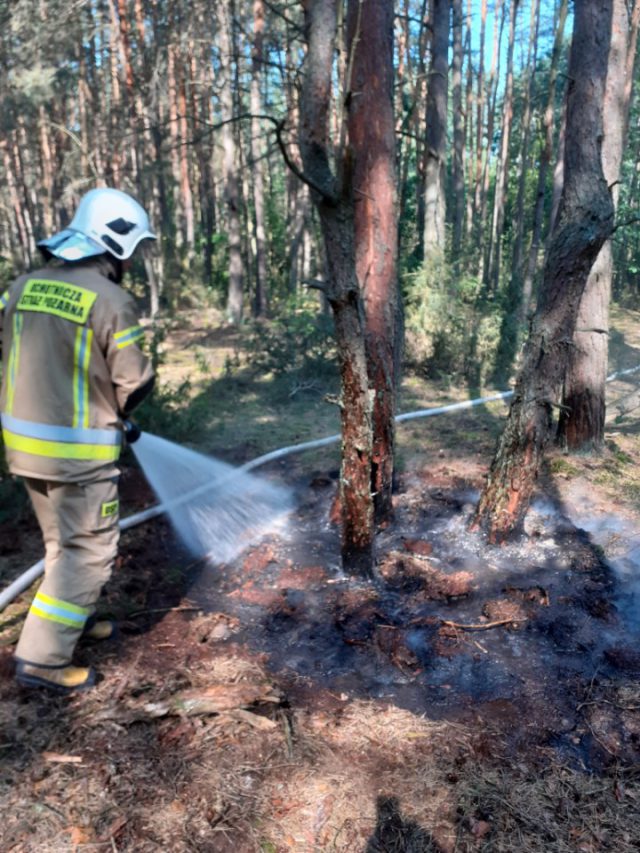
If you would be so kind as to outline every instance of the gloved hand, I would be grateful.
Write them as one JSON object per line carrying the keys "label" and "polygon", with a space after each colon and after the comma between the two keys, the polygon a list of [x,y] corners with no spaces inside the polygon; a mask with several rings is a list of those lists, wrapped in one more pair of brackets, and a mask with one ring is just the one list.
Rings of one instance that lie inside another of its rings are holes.
{"label": "gloved hand", "polygon": [[126,440],[128,444],[132,444],[139,439],[141,435],[141,431],[138,425],[130,419],[123,419],[122,422],[124,434]]}

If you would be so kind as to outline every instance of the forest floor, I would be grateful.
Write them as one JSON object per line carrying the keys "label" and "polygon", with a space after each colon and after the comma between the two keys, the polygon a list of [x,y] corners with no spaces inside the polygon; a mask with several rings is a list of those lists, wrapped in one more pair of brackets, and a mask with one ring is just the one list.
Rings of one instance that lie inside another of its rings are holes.
{"label": "forest floor", "polygon": [[[120,619],[120,635],[113,643],[81,647],[78,660],[94,663],[104,678],[94,690],[62,698],[16,688],[11,676],[11,649],[34,589],[20,597],[0,618],[0,793],[2,853],[81,851],[281,853],[475,851],[638,851],[640,832],[640,410],[633,409],[608,427],[606,451],[598,457],[569,457],[552,451],[521,537],[502,548],[490,548],[466,527],[507,408],[502,402],[400,425],[394,523],[378,535],[379,577],[371,583],[343,577],[339,567],[338,531],[331,519],[337,487],[338,446],[287,457],[262,468],[259,474],[294,489],[297,505],[287,524],[225,566],[191,561],[165,520],[151,521],[122,535],[119,563],[100,609]],[[337,432],[337,411],[323,400],[325,381],[293,384],[257,376],[245,368],[246,353],[237,334],[205,315],[170,330],[164,345],[162,405],[142,416],[149,429],[236,464],[269,450]],[[41,557],[40,536],[23,492],[5,476],[0,490],[11,497],[0,514],[0,587]],[[474,396],[468,389],[406,377],[399,411],[442,405]],[[640,366],[640,315],[616,312],[611,354],[611,370]],[[142,474],[129,459],[122,474],[122,517],[154,502]],[[609,384],[611,402],[640,386],[640,371]]]}

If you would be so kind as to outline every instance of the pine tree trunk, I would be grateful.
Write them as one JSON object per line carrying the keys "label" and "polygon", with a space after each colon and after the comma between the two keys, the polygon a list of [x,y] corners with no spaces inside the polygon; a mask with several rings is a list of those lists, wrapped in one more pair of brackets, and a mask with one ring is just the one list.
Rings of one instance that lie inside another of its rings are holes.
{"label": "pine tree trunk", "polygon": [[305,0],[304,7],[308,45],[300,108],[300,148],[306,178],[314,187],[313,198],[319,213],[326,251],[327,265],[326,295],[333,311],[341,379],[342,459],[340,490],[342,513],[342,560],[345,571],[366,577],[372,573],[374,561],[374,517],[371,487],[372,445],[372,403],[368,380],[364,333],[364,314],[356,272],[352,173],[349,156],[338,158],[337,177],[332,173],[329,145],[331,87],[337,23],[337,0]]}
{"label": "pine tree trunk", "polygon": [[452,70],[452,98],[454,133],[453,138],[453,155],[452,172],[453,194],[453,224],[452,255],[455,262],[459,259],[462,236],[464,216],[464,119],[462,101],[462,80],[463,46],[462,32],[463,26],[463,17],[462,0],[452,0],[453,57]]}
{"label": "pine tree trunk", "polygon": [[529,152],[531,133],[531,125],[532,105],[534,101],[536,92],[536,77],[537,55],[540,9],[539,0],[533,0],[530,12],[530,25],[529,50],[527,62],[528,75],[522,121],[522,143],[520,151],[520,169],[518,181],[518,189],[514,221],[516,230],[513,247],[511,285],[512,292],[518,301],[520,297],[520,285],[522,278],[523,249],[525,214],[524,208],[525,194],[529,165]]}
{"label": "pine tree trunk", "polygon": [[190,175],[189,158],[187,108],[186,84],[183,66],[177,76],[177,103],[180,145],[179,150],[179,166],[181,206],[184,217],[184,240],[186,248],[186,257],[187,265],[191,263],[195,254],[195,224],[193,198]]}
{"label": "pine tree trunk", "polygon": [[426,122],[425,183],[425,208],[424,253],[426,258],[434,252],[444,252],[445,246],[446,193],[445,188],[447,140],[448,64],[449,20],[450,0],[431,0],[432,47],[427,96]]}
{"label": "pine tree trunk", "polygon": [[466,177],[466,199],[464,231],[467,242],[470,243],[473,231],[474,175],[474,167],[475,159],[473,155],[475,150],[473,143],[475,136],[473,117],[474,117],[473,105],[474,101],[473,88],[472,34],[472,0],[467,0],[465,50],[467,61],[466,99],[464,130],[464,143],[463,166]]}
{"label": "pine tree trunk", "polygon": [[179,250],[184,246],[184,213],[180,188],[181,177],[180,166],[180,138],[179,123],[177,71],[176,54],[177,50],[176,45],[169,43],[167,53],[167,74],[168,96],[170,158],[172,185],[171,189],[174,202],[173,218],[171,233]]}
{"label": "pine tree trunk", "polygon": [[496,366],[493,377],[499,385],[509,380],[524,329],[522,305],[523,299],[523,255],[525,216],[525,196],[529,165],[529,152],[531,132],[531,109],[535,94],[535,71],[537,63],[537,49],[540,9],[538,0],[533,0],[531,8],[529,49],[527,65],[529,75],[525,91],[522,121],[522,144],[520,150],[520,165],[515,213],[513,219],[515,231],[509,283],[507,298],[510,309],[504,313],[501,324],[500,339],[496,356]]}
{"label": "pine tree trunk", "polygon": [[122,174],[123,151],[121,146],[112,144],[119,136],[121,115],[123,107],[119,68],[119,27],[114,0],[107,0],[109,12],[109,23],[108,52],[110,79],[110,108],[108,116],[108,135],[109,145],[105,147],[108,154],[104,161],[114,186],[121,186]]}
{"label": "pine tree trunk", "polygon": [[509,155],[512,123],[513,117],[513,58],[515,42],[515,34],[519,0],[512,0],[510,7],[510,17],[505,92],[503,102],[500,155],[496,169],[496,176],[489,261],[486,273],[487,283],[490,290],[497,293],[501,269],[501,251],[508,176],[509,170]]}
{"label": "pine tree trunk", "polygon": [[349,140],[354,159],[355,246],[356,272],[365,303],[367,364],[370,387],[375,391],[373,406],[373,442],[371,487],[373,492],[376,521],[386,523],[392,516],[392,492],[394,449],[394,422],[396,398],[396,357],[399,298],[396,266],[397,254],[397,234],[395,136],[393,105],[393,0],[369,0],[362,6],[359,0],[351,0],[348,9],[348,43],[353,65],[348,117]]}
{"label": "pine tree trunk", "polygon": [[[558,439],[570,451],[600,451],[604,443],[605,409],[605,386],[608,363],[609,306],[613,268],[611,245],[608,241],[603,247],[591,270],[581,301],[564,385],[563,406],[559,422]],[[603,116],[604,136],[602,151],[603,169],[607,183],[612,189],[614,207],[617,207],[618,187],[628,116],[631,91],[626,77],[629,72],[628,53],[635,39],[630,32],[626,0],[613,0],[613,21]],[[636,0],[636,8],[640,7],[640,0]]]}
{"label": "pine tree trunk", "polygon": [[568,358],[568,345],[574,330],[580,301],[593,262],[612,231],[614,211],[610,192],[603,173],[601,160],[602,114],[611,28],[612,0],[576,0],[567,100],[567,122],[565,152],[565,179],[558,218],[546,264],[543,285],[505,430],[502,435],[472,525],[486,529],[490,542],[501,542],[520,525],[529,504],[544,451],[551,434],[553,408],[558,398]]}
{"label": "pine tree trunk", "polygon": [[538,266],[538,260],[542,231],[547,174],[551,162],[553,150],[553,122],[558,68],[561,52],[568,9],[568,0],[562,0],[556,30],[549,74],[549,90],[547,104],[543,118],[544,141],[538,171],[538,179],[531,240],[523,286],[523,291],[518,312],[518,327],[524,326],[526,317],[532,305],[534,280]]}
{"label": "pine tree trunk", "polygon": [[475,162],[474,194],[473,211],[473,230],[476,240],[476,246],[480,245],[480,233],[481,229],[480,214],[482,207],[483,149],[483,132],[485,120],[484,114],[485,100],[485,82],[484,59],[486,35],[487,0],[482,0],[481,5],[480,30],[480,54],[478,60],[477,91],[476,102],[476,129]]}
{"label": "pine tree trunk", "polygon": [[223,169],[224,195],[227,211],[227,223],[229,270],[229,276],[227,306],[227,317],[232,324],[240,324],[243,314],[244,275],[241,228],[242,202],[238,169],[239,163],[232,120],[234,113],[233,88],[233,49],[231,0],[224,0],[219,7],[219,36],[222,66],[225,83],[222,87],[220,93],[224,124],[221,129],[223,152]]}
{"label": "pine tree trunk", "polygon": [[[213,283],[213,239],[217,222],[217,199],[216,176],[211,155],[210,147],[204,139],[198,146],[200,180],[199,185],[199,197],[200,213],[203,241],[205,284],[210,287]],[[200,111],[203,127],[208,128],[212,127],[214,123],[214,117],[212,104],[214,80],[209,52],[206,45],[201,48],[198,57],[199,77],[202,87],[200,93]],[[203,11],[203,24],[207,13]]]}
{"label": "pine tree trunk", "polygon": [[[22,202],[18,193],[17,184],[7,142],[2,139],[0,146],[2,152],[5,176],[7,183],[14,218],[12,223],[18,236],[18,240],[12,240],[13,256],[23,267],[27,267],[31,261],[28,249],[29,243],[29,237],[27,225],[24,218]],[[18,254],[18,246],[20,251]]]}
{"label": "pine tree trunk", "polygon": [[502,35],[504,27],[505,13],[505,8],[504,0],[496,0],[494,11],[494,30],[491,68],[488,81],[486,98],[487,104],[486,138],[487,142],[484,154],[478,218],[478,226],[477,239],[481,257],[480,262],[480,277],[486,284],[488,263],[491,252],[491,229],[489,229],[489,238],[485,239],[485,229],[483,224],[487,222],[489,194],[491,179],[491,150],[494,132],[498,83],[500,76]]}
{"label": "pine tree trunk", "polygon": [[255,257],[255,285],[254,314],[259,317],[266,315],[268,308],[267,258],[265,225],[264,174],[262,142],[263,135],[261,121],[258,117],[262,110],[262,101],[260,89],[260,83],[262,72],[264,24],[264,0],[254,0],[253,6],[254,26],[250,88],[251,122],[251,147],[254,211]]}

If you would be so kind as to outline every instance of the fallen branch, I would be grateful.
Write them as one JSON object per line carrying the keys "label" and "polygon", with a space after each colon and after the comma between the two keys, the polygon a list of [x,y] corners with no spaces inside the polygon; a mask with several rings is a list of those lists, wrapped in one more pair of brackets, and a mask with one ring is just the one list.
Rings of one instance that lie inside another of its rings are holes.
{"label": "fallen branch", "polygon": [[[130,703],[124,708],[115,705],[92,715],[88,723],[93,725],[108,721],[127,724],[169,716],[204,716],[214,714],[223,714],[247,721],[248,707],[257,703],[281,703],[281,697],[271,684],[239,683],[212,684],[206,687],[186,689],[162,700]],[[264,726],[252,719],[253,726],[260,728],[273,728],[270,721]]]}
{"label": "fallen branch", "polygon": [[260,731],[272,731],[277,727],[277,723],[273,720],[267,718],[245,709],[237,708],[225,713],[221,716],[221,720],[228,719],[236,721],[244,722]]}
{"label": "fallen branch", "polygon": [[636,705],[626,706],[603,698],[594,700],[582,702],[576,706],[576,711],[582,710],[582,708],[590,706],[597,706],[602,704],[606,704],[618,710],[624,711],[635,712],[640,711],[640,706]]}
{"label": "fallen branch", "polygon": [[505,619],[486,623],[470,624],[462,624],[447,620],[439,620],[441,625],[461,630],[473,631],[480,630],[487,630],[502,626],[510,625],[528,621],[527,619],[515,619]]}
{"label": "fallen branch", "polygon": [[50,763],[73,764],[83,764],[83,759],[81,756],[51,752],[46,751],[42,753],[42,758],[46,761]]}
{"label": "fallen branch", "polygon": [[143,615],[174,612],[192,612],[201,611],[202,607],[190,606],[175,606],[177,607],[157,608],[136,611],[127,615],[127,618],[136,618]]}
{"label": "fallen branch", "polygon": [[607,410],[608,420],[612,420],[616,421],[635,410],[640,406],[640,390],[634,389],[631,393],[617,400],[609,406]]}

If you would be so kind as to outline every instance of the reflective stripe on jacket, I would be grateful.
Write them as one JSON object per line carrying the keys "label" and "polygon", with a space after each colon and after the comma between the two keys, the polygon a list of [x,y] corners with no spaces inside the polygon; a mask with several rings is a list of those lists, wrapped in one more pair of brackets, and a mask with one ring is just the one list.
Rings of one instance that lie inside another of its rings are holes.
{"label": "reflective stripe on jacket", "polygon": [[143,335],[132,299],[120,287],[101,274],[99,261],[46,268],[18,278],[0,298],[0,327],[2,331],[3,376],[0,406],[3,439],[11,473],[37,478],[70,482],[108,476],[120,454],[121,439],[120,416],[127,410],[127,401],[154,381],[149,361],[138,346]]}

